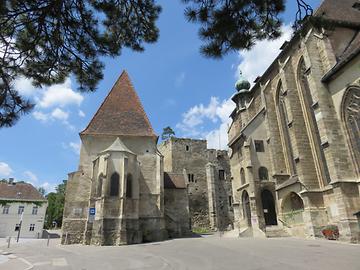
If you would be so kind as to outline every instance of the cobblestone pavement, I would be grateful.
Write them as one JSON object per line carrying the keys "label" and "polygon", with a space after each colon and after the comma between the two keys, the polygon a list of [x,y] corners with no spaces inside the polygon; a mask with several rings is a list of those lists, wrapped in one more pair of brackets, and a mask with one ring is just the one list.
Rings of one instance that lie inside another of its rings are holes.
{"label": "cobblestone pavement", "polygon": [[289,238],[263,239],[241,238],[221,238],[217,236],[210,236],[201,238],[179,239],[161,242],[128,246],[110,247],[85,246],[79,245],[63,246],[59,245],[59,239],[52,239],[48,248],[47,240],[27,241],[14,245],[9,249],[0,246],[2,250],[9,253],[6,257],[13,256],[6,261],[0,261],[0,270],[66,270],[70,269],[78,270],[144,269],[189,269],[193,270],[200,269],[213,269],[270,270],[274,269],[279,270],[340,270],[360,270],[360,245],[356,245],[322,240],[309,240]]}

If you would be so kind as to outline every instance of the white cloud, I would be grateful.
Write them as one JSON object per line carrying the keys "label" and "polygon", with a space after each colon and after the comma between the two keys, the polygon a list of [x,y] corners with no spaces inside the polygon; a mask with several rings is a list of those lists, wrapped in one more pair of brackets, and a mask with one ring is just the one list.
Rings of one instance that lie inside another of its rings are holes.
{"label": "white cloud", "polygon": [[27,180],[33,184],[36,184],[34,183],[38,182],[38,177],[32,172],[28,170],[23,173],[23,174],[27,179],[25,180]]}
{"label": "white cloud", "polygon": [[68,119],[70,114],[69,112],[66,112],[59,108],[56,108],[49,113],[45,113],[41,111],[36,111],[32,114],[34,118],[44,123],[51,121],[56,122],[54,121],[59,121],[63,124],[69,129],[71,130],[75,130],[75,127],[69,123]]}
{"label": "white cloud", "polygon": [[28,79],[22,76],[19,77],[14,80],[14,87],[19,93],[21,95],[28,97],[33,96],[38,89],[32,85],[32,80],[30,79]]}
{"label": "white cloud", "polygon": [[32,184],[35,187],[40,188],[38,187],[43,187],[47,193],[55,191],[56,184],[52,184],[47,181],[40,181],[36,174],[29,170],[23,172],[24,177],[26,177],[25,181],[28,183]]}
{"label": "white cloud", "polygon": [[52,111],[51,116],[52,118],[58,120],[67,121],[68,117],[69,117],[69,113],[64,111],[59,108],[57,108]]}
{"label": "white cloud", "polygon": [[[182,135],[191,137],[204,138],[208,139],[208,147],[215,148],[226,149],[228,140],[227,133],[228,126],[231,122],[229,116],[233,109],[234,109],[235,105],[230,99],[219,102],[219,99],[216,97],[211,97],[209,104],[205,107],[202,103],[191,108],[185,113],[183,115],[183,120],[175,126],[181,131]],[[219,127],[214,129],[210,130],[206,128],[208,122],[215,123],[220,122]]]}
{"label": "white cloud", "polygon": [[78,111],[78,116],[81,117],[85,117],[86,116],[84,112],[81,110]]}
{"label": "white cloud", "polygon": [[80,154],[80,150],[81,146],[80,141],[79,143],[71,142],[69,144],[70,148],[72,148],[72,149],[76,154]]}
{"label": "white cloud", "polygon": [[54,192],[56,191],[55,189],[57,185],[55,184],[50,184],[49,182],[45,182],[38,186],[39,187],[43,187],[45,189],[46,193]]}
{"label": "white cloud", "polygon": [[[35,119],[44,123],[51,121],[59,121],[71,130],[75,130],[75,127],[69,123],[70,113],[62,108],[72,105],[80,106],[84,98],[81,94],[74,91],[71,87],[71,81],[68,77],[63,84],[53,85],[43,89],[36,88],[32,85],[31,80],[24,77],[19,77],[15,80],[14,87],[21,95],[34,98],[36,104],[35,111],[31,114]],[[85,117],[85,113],[79,109],[78,114],[81,117]]]}
{"label": "white cloud", "polygon": [[4,177],[8,177],[9,176],[13,173],[13,171],[10,166],[6,163],[4,162],[0,162],[0,176]]}
{"label": "white cloud", "polygon": [[182,72],[176,76],[175,81],[175,85],[177,88],[181,87],[184,81],[186,76],[185,72]]}
{"label": "white cloud", "polygon": [[217,109],[219,105],[218,97],[211,97],[210,102],[206,107],[202,104],[196,105],[183,114],[183,119],[181,123],[178,123],[176,127],[191,136],[195,135],[199,135],[199,131],[198,127],[203,124],[205,120],[210,120],[215,123],[218,121],[217,113]]}
{"label": "white cloud", "polygon": [[32,114],[35,119],[43,122],[47,122],[49,119],[49,115],[44,113],[40,111],[34,111]]}
{"label": "white cloud", "polygon": [[207,135],[205,137],[207,141],[207,144],[208,148],[223,149],[227,149],[228,140],[228,136],[227,132],[229,127],[229,123],[223,122],[222,122],[218,129],[215,129],[207,133]]}
{"label": "white cloud", "polygon": [[66,149],[71,149],[75,154],[79,155],[80,153],[81,146],[81,142],[80,141],[78,142],[73,142],[67,143],[63,142],[62,145],[63,148]]}
{"label": "white cloud", "polygon": [[81,94],[76,92],[71,89],[71,80],[68,78],[63,84],[59,84],[50,86],[43,94],[41,98],[40,98],[38,102],[38,106],[42,108],[57,107],[64,107],[68,105],[74,105],[80,106],[84,98]]}
{"label": "white cloud", "polygon": [[251,50],[247,51],[240,51],[239,56],[241,61],[237,68],[237,77],[241,69],[245,78],[247,78],[252,83],[257,77],[262,75],[280,52],[280,47],[286,40],[290,40],[293,31],[290,25],[284,25],[282,28],[283,35],[279,38],[271,41],[265,40],[257,42],[255,46]]}

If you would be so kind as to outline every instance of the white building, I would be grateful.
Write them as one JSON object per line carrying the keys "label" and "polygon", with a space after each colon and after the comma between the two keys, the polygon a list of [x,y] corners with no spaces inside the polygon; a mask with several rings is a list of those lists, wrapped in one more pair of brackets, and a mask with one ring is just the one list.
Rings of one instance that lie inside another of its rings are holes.
{"label": "white building", "polygon": [[18,235],[19,225],[22,216],[22,222],[20,234],[20,238],[36,238],[41,237],[42,233],[47,205],[47,200],[39,193],[37,189],[30,184],[26,183],[18,183],[11,181],[8,183],[0,183],[0,237],[6,237],[10,236],[15,237]]}

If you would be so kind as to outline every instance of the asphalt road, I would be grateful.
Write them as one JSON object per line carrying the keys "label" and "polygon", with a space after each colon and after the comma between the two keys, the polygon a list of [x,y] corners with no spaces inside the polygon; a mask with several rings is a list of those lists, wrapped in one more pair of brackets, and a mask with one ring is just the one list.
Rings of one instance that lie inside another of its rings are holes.
{"label": "asphalt road", "polygon": [[163,269],[208,269],[275,270],[360,270],[360,245],[355,245],[324,240],[308,240],[289,238],[263,239],[241,238],[221,238],[216,235],[202,238],[180,239],[154,243],[126,246],[110,247],[83,246],[79,245],[65,246],[59,245],[58,239],[52,239],[48,248],[45,240],[37,240],[24,242],[13,246],[9,250],[1,246],[2,251],[9,251],[14,258],[0,264],[0,270],[23,270],[27,269],[42,270],[87,270],[154,269],[158,270]]}

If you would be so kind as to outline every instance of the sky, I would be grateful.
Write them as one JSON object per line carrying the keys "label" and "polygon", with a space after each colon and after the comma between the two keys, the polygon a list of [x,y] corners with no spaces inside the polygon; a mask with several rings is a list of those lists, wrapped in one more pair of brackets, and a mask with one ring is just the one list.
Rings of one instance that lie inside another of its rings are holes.
{"label": "sky", "polygon": [[[229,116],[234,107],[230,97],[235,91],[234,85],[241,70],[246,78],[251,82],[264,72],[278,54],[283,41],[290,39],[292,31],[290,26],[295,16],[295,0],[288,0],[287,9],[283,16],[284,21],[283,36],[276,41],[259,41],[251,51],[241,51],[232,53],[220,60],[209,59],[200,55],[199,50],[201,42],[197,35],[198,25],[187,22],[183,14],[184,6],[180,0],[175,1],[158,0],[163,9],[157,24],[160,30],[160,37],[157,43],[145,45],[145,52],[139,53],[124,49],[121,55],[115,58],[102,58],[105,64],[104,77],[95,93],[80,93],[76,91],[77,87],[76,81],[69,78],[62,84],[36,90],[28,79],[19,77],[15,83],[15,87],[21,94],[30,98],[37,104],[31,113],[22,117],[14,127],[0,129],[0,179],[12,177],[31,183],[37,187],[44,187],[47,192],[53,191],[58,184],[67,179],[67,174],[77,170],[79,159],[80,141],[79,134],[87,125],[118,77],[124,69],[128,72],[155,132],[160,135],[164,127],[171,126],[178,137],[208,139],[208,148],[227,149],[227,128],[231,122]],[[308,0],[307,2],[314,7],[319,6],[320,0]]]}

